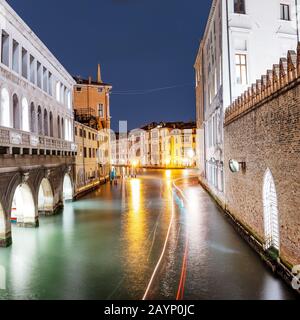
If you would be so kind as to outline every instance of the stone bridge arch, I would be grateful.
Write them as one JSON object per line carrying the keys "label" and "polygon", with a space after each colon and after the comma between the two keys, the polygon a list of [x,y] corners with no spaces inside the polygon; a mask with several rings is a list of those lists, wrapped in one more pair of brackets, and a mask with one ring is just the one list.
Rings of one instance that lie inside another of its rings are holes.
{"label": "stone bridge arch", "polygon": [[63,205],[64,201],[69,201],[73,199],[74,193],[74,179],[73,175],[74,171],[72,165],[61,165],[61,166],[46,168],[45,167],[33,168],[25,172],[10,172],[0,174],[0,247],[8,246],[12,243],[11,228],[12,211],[16,218],[17,226],[22,227],[39,227],[39,215],[43,214],[50,215],[55,214]]}

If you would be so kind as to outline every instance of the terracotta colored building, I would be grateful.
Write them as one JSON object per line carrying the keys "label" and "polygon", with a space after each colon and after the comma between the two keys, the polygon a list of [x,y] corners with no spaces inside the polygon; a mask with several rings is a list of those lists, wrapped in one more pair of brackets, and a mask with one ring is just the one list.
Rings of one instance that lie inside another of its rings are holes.
{"label": "terracotta colored building", "polygon": [[99,142],[100,161],[99,166],[103,176],[106,176],[109,172],[111,160],[110,151],[110,128],[111,124],[110,109],[110,94],[112,87],[111,85],[103,82],[101,76],[101,72],[100,65],[98,65],[97,79],[95,82],[90,76],[87,80],[80,77],[74,77],[76,84],[74,87],[74,103],[75,121],[94,129],[104,138]]}
{"label": "terracotta colored building", "polygon": [[101,74],[100,65],[98,65],[97,81],[92,80],[92,76],[87,79],[83,79],[79,77],[74,77],[76,84],[74,87],[74,101],[75,117],[77,122],[83,123],[97,130],[110,129],[110,93],[112,86],[102,81]]}

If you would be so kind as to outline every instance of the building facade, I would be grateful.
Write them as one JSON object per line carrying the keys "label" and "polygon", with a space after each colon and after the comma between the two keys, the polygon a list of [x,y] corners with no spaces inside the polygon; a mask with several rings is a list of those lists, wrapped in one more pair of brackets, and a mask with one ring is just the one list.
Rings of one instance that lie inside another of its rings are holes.
{"label": "building facade", "polygon": [[115,165],[148,167],[179,168],[196,167],[196,124],[179,122],[167,123],[161,123],[152,123],[140,129],[133,130],[128,134],[118,134],[111,139],[112,145],[113,164]]}
{"label": "building facade", "polygon": [[112,87],[111,85],[103,82],[101,76],[101,72],[100,65],[98,65],[97,81],[92,80],[92,76],[87,79],[83,79],[80,77],[74,77],[76,84],[74,87],[74,103],[75,117],[76,121],[94,129],[100,132],[101,139],[99,149],[101,162],[100,164],[104,175],[109,174],[111,157],[110,152],[111,149],[110,144],[110,129],[111,125],[110,106],[110,94]]}
{"label": "building facade", "polygon": [[79,197],[83,194],[96,188],[109,177],[103,171],[101,166],[102,160],[100,145],[104,142],[102,141],[101,132],[98,131],[81,123],[76,122],[74,123],[75,129],[75,142],[77,146],[77,151],[75,165],[75,197]]}
{"label": "building facade", "polygon": [[[204,36],[201,42],[195,65],[197,105],[197,125],[200,130],[204,130],[204,135],[199,136],[199,147],[204,145],[204,158],[205,168],[202,180],[219,199],[224,203],[224,146],[223,131],[224,113],[227,107],[263,73],[271,61],[277,61],[288,49],[296,49],[299,26],[296,11],[296,2],[291,0],[267,0],[263,1],[255,0],[213,0]],[[197,162],[203,163],[202,158]]]}
{"label": "building facade", "polygon": [[227,109],[225,119],[225,149],[226,209],[252,234],[269,257],[279,270],[285,270],[282,265],[290,271],[295,266],[300,264],[300,217],[299,213],[300,201],[300,164],[299,160],[300,146],[300,123],[299,119],[300,107],[300,46],[297,52],[289,51],[287,58],[282,58],[279,64],[275,64],[264,76],[254,84]]}
{"label": "building facade", "polygon": [[0,150],[0,246],[6,246],[11,244],[11,220],[15,221],[19,226],[34,227],[39,226],[39,214],[53,214],[65,201],[73,198],[74,191],[73,182],[73,157],[76,151],[76,147],[74,143],[72,94],[75,81],[48,49],[11,7],[5,1],[1,0],[0,7]]}

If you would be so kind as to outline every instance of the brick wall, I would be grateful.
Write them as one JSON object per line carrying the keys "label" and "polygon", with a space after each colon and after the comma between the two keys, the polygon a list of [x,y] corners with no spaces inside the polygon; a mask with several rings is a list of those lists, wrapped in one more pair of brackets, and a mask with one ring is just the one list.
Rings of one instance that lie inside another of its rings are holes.
{"label": "brick wall", "polygon": [[[288,59],[288,64],[283,60],[280,64],[280,72],[278,80],[279,86],[275,86],[273,81],[269,87],[261,88],[259,83],[249,95],[246,94],[236,102],[226,113],[225,126],[225,161],[226,205],[228,210],[240,221],[263,243],[265,243],[263,199],[263,184],[266,171],[269,167],[274,179],[278,201],[280,236],[280,256],[283,261],[293,266],[300,264],[300,79],[297,73],[297,65],[300,61]],[[246,170],[233,174],[229,169],[229,162],[230,158],[246,163]],[[294,77],[288,77],[288,72],[293,72]],[[263,86],[266,79],[262,79]]]}

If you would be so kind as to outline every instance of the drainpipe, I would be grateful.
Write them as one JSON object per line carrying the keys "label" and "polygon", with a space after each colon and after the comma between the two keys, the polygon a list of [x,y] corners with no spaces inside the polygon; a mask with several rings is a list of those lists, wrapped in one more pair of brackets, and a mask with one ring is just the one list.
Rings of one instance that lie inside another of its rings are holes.
{"label": "drainpipe", "polygon": [[[227,41],[228,59],[229,77],[229,82],[230,100],[230,105],[232,102],[232,86],[231,69],[231,56],[230,45],[229,26],[229,15],[228,4],[228,0],[226,0],[226,15],[227,33]],[[224,105],[223,108],[224,110]]]}

